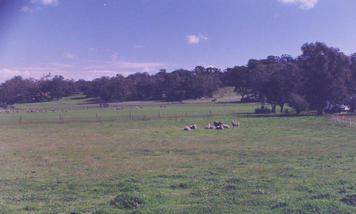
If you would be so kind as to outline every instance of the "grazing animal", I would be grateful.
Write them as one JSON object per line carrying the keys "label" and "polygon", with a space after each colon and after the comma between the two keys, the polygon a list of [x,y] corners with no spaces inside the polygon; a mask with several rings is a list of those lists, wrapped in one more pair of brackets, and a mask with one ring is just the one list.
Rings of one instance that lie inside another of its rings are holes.
{"label": "grazing animal", "polygon": [[188,126],[187,125],[184,129],[184,131],[191,131],[191,128]]}
{"label": "grazing animal", "polygon": [[216,129],[219,130],[223,130],[224,128],[221,124],[220,126],[216,126]]}
{"label": "grazing animal", "polygon": [[214,129],[214,128],[209,122],[205,127],[205,129]]}
{"label": "grazing animal", "polygon": [[225,129],[229,129],[231,127],[227,124],[222,124],[222,127]]}
{"label": "grazing animal", "polygon": [[194,124],[190,126],[190,129],[194,130],[197,129],[197,125],[195,124]]}
{"label": "grazing animal", "polygon": [[221,130],[228,127],[225,126],[224,128],[224,125],[227,125],[223,123],[219,121],[220,122],[214,121],[214,125],[217,130]]}
{"label": "grazing animal", "polygon": [[224,123],[215,121],[213,122],[215,127],[216,127],[220,126]]}
{"label": "grazing animal", "polygon": [[235,127],[239,128],[240,126],[240,125],[239,121],[232,120],[231,122],[233,129]]}

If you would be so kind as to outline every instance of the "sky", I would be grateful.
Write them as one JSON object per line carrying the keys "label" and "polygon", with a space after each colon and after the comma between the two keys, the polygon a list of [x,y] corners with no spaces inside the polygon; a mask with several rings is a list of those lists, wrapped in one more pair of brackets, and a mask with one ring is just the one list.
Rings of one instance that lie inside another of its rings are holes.
{"label": "sky", "polygon": [[103,76],[127,75],[137,72],[146,72],[153,74],[161,69],[171,71],[182,68],[191,69],[198,65],[223,69],[237,65],[246,65],[249,59],[260,59],[272,55],[288,54],[295,57],[301,54],[300,48],[304,43],[320,41],[337,48],[349,55],[356,52],[356,0],[0,0],[0,82],[3,82],[18,74],[25,78],[40,78],[47,74],[63,76],[67,79],[81,79],[90,80]]}

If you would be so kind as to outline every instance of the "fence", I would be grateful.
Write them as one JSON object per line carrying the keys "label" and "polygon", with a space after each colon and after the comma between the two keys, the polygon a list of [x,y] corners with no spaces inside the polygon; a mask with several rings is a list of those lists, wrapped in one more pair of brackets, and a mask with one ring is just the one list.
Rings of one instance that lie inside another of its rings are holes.
{"label": "fence", "polygon": [[336,124],[351,128],[356,127],[356,117],[350,117],[342,115],[330,114],[325,114],[325,117],[329,120],[334,121]]}
{"label": "fence", "polygon": [[103,116],[96,112],[94,115],[83,118],[74,118],[66,115],[61,112],[55,117],[54,114],[52,118],[36,118],[36,120],[27,119],[22,115],[18,115],[14,114],[10,121],[2,122],[0,124],[3,125],[9,125],[24,124],[22,125],[31,124],[46,124],[65,123],[69,123],[92,122],[117,121],[143,121],[152,120],[169,119],[173,119],[177,120],[180,119],[201,118],[205,118],[210,119],[214,117],[220,116],[224,116],[231,115],[228,113],[213,113],[211,111],[207,112],[203,112],[195,114],[193,113],[185,112],[170,114],[164,114],[160,112],[151,114],[136,114],[133,112],[129,112],[128,114],[117,116],[112,115],[110,116]]}

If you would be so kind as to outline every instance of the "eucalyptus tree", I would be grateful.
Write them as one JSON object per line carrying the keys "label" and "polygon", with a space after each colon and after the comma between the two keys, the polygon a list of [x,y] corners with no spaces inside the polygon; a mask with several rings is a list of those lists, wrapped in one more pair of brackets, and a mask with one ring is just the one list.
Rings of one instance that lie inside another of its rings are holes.
{"label": "eucalyptus tree", "polygon": [[307,43],[302,46],[302,54],[298,59],[300,67],[303,72],[303,92],[305,97],[311,108],[317,110],[319,116],[321,115],[327,101],[335,104],[343,100],[348,93],[348,86],[351,80],[351,59],[343,53],[338,48],[329,47],[323,43],[317,42],[315,43]]}

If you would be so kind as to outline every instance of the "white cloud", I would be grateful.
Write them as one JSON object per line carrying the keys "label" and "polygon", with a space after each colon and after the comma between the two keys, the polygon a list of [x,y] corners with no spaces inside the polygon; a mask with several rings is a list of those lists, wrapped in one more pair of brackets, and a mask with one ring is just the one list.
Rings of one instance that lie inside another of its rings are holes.
{"label": "white cloud", "polygon": [[25,6],[21,8],[21,11],[27,13],[33,13],[34,11],[35,10],[27,6]]}
{"label": "white cloud", "polygon": [[208,40],[208,37],[201,34],[200,33],[199,37],[204,40]]}
{"label": "white cloud", "polygon": [[42,9],[42,7],[47,6],[56,6],[59,2],[59,0],[28,0],[29,4],[21,8],[20,11],[26,13],[33,13]]}
{"label": "white cloud", "polygon": [[306,10],[314,8],[318,2],[318,0],[277,0],[280,2],[287,4],[294,4],[298,5],[301,9],[306,9]]}
{"label": "white cloud", "polygon": [[166,63],[158,62],[135,62],[119,60],[114,60],[112,59],[111,61],[98,63],[97,64],[84,67],[84,70],[97,70],[95,71],[102,70],[116,70],[127,71],[126,73],[140,72],[146,72],[151,73],[158,70],[159,69],[166,65]]}
{"label": "white cloud", "polygon": [[67,59],[71,59],[71,60],[76,58],[76,56],[71,53],[65,53],[64,52],[63,57]]}
{"label": "white cloud", "polygon": [[135,45],[134,48],[138,49],[146,47],[143,45]]}
{"label": "white cloud", "polygon": [[189,44],[197,44],[201,42],[201,40],[208,40],[208,37],[200,34],[201,35],[187,35],[186,37],[188,45]]}
{"label": "white cloud", "polygon": [[198,36],[194,35],[188,35],[186,36],[187,40],[187,43],[190,44],[198,44],[200,42],[200,38]]}
{"label": "white cloud", "polygon": [[50,72],[53,75],[61,75],[68,79],[81,79],[92,80],[92,79],[104,76],[115,76],[116,74],[120,74],[126,76],[138,72],[147,72],[152,74],[156,72],[163,67],[167,65],[166,63],[158,62],[139,62],[119,60],[113,61],[97,61],[89,62],[89,65],[74,64],[68,64],[52,62],[42,63],[37,64],[28,66],[6,67],[0,67],[0,83],[1,83],[15,76],[19,75],[25,78],[32,78],[39,79]]}
{"label": "white cloud", "polygon": [[43,5],[56,5],[58,4],[58,0],[30,0],[31,3],[39,3]]}
{"label": "white cloud", "polygon": [[56,0],[41,0],[42,4],[45,5],[53,5],[58,3],[58,1]]}
{"label": "white cloud", "polygon": [[15,76],[21,76],[25,78],[30,78],[30,72],[24,69],[19,70],[15,68],[0,68],[0,83],[5,81]]}

